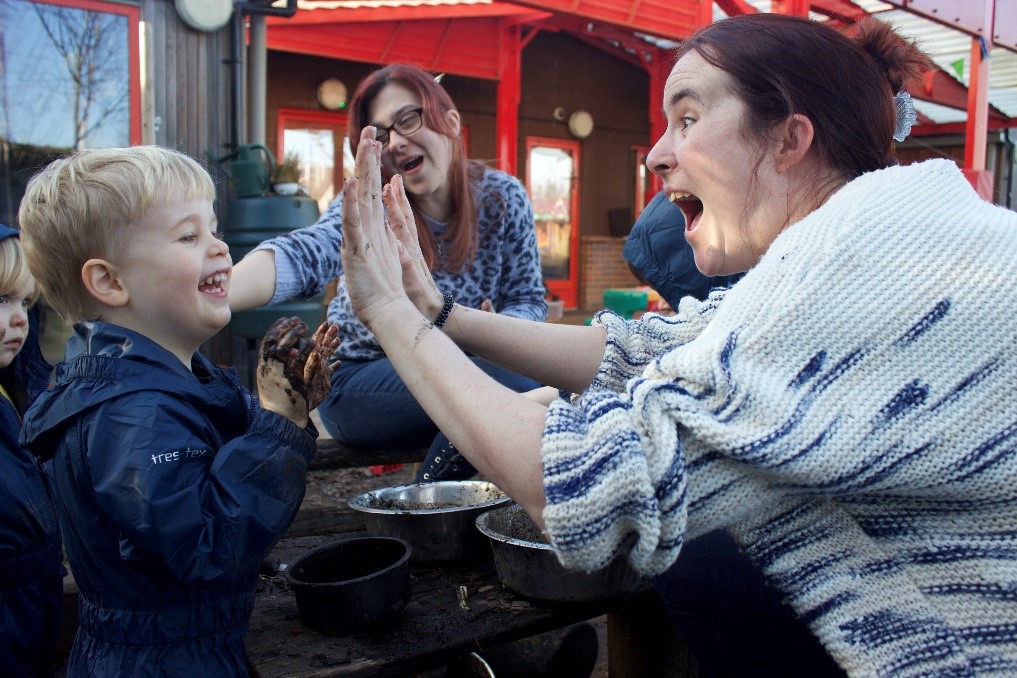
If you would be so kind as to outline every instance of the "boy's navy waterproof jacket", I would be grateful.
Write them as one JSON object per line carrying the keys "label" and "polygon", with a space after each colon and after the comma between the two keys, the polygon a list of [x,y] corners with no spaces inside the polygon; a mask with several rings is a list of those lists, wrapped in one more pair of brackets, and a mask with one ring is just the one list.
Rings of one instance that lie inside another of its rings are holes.
{"label": "boy's navy waterproof jacket", "polygon": [[0,671],[6,676],[51,675],[62,607],[63,575],[59,528],[50,484],[40,461],[19,445],[19,434],[22,426],[20,416],[47,386],[51,368],[42,355],[38,339],[40,319],[38,306],[29,311],[29,336],[22,349],[9,366],[0,369],[0,381],[17,406],[0,396]]}
{"label": "boy's navy waterproof jacket", "polygon": [[58,365],[55,386],[39,399],[24,422],[22,443],[38,454],[55,450],[54,471],[59,515],[71,568],[80,589],[79,628],[69,660],[67,676],[247,676],[243,644],[253,607],[260,562],[290,525],[304,495],[306,468],[314,453],[316,433],[311,425],[304,431],[280,415],[259,409],[232,369],[219,369],[198,353],[193,356],[191,372],[169,352],[138,333],[104,322],[79,323],[67,349],[67,361]]}

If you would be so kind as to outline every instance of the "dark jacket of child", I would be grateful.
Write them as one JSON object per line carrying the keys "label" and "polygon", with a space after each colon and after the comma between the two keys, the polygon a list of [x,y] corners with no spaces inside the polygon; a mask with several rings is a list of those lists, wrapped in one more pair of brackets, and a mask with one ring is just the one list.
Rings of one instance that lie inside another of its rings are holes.
{"label": "dark jacket of child", "polygon": [[[40,461],[18,444],[22,418],[28,407],[46,387],[51,370],[39,347],[40,312],[37,307],[29,311],[29,335],[21,351],[7,367],[0,369],[0,381],[14,403],[0,396],[0,666],[6,676],[32,676],[51,675],[62,607],[62,586],[63,572],[59,528],[50,484]],[[14,230],[0,224],[0,239],[17,234]]]}
{"label": "dark jacket of child", "polygon": [[696,266],[692,248],[685,239],[685,221],[681,210],[668,199],[665,193],[659,192],[643,209],[628,236],[622,254],[631,267],[675,309],[683,296],[692,296],[701,300],[707,297],[712,288],[732,286],[743,274],[709,277],[700,272]]}
{"label": "dark jacket of child", "polygon": [[144,336],[113,324],[93,322],[79,324],[68,345],[67,361],[57,366],[56,385],[38,401],[24,423],[23,443],[39,454],[55,451],[54,472],[60,518],[70,564],[81,593],[79,603],[80,624],[69,662],[67,676],[179,675],[247,676],[244,641],[254,603],[260,563],[291,523],[304,495],[306,468],[314,453],[316,433],[311,425],[304,431],[282,416],[260,409],[233,369],[220,369],[196,353],[189,372],[172,354]]}

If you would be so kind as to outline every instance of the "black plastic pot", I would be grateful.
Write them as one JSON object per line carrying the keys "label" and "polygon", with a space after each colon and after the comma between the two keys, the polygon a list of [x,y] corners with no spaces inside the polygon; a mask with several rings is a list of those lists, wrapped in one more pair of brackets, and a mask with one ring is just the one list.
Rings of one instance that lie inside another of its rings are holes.
{"label": "black plastic pot", "polygon": [[293,588],[301,621],[309,628],[325,635],[337,635],[353,630],[361,630],[387,620],[405,607],[411,595],[409,568],[411,546],[400,539],[381,537],[355,537],[322,546],[307,553],[285,570],[284,576]]}

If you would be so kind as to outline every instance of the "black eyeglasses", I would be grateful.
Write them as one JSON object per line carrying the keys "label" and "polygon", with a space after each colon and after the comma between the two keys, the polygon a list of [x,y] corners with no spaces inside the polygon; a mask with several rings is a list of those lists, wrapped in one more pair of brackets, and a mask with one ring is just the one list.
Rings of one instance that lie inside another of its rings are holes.
{"label": "black eyeglasses", "polygon": [[376,126],[376,140],[384,146],[388,145],[391,130],[394,130],[404,137],[419,130],[422,125],[422,108],[418,107],[404,112],[389,127]]}

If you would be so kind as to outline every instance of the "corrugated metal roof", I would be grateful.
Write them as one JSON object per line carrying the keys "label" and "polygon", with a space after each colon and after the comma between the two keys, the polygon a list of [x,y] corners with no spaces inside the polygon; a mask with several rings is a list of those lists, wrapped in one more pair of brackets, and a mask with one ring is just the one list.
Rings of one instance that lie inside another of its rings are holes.
{"label": "corrugated metal roof", "polygon": [[[967,87],[970,75],[970,55],[972,39],[966,34],[907,11],[898,9],[877,0],[855,0],[856,4],[869,11],[877,18],[890,24],[901,34],[916,40],[917,44],[946,72]],[[1010,117],[1017,117],[1017,53],[995,46],[989,55],[989,103]],[[930,114],[930,118],[937,122],[965,120],[965,111],[961,110],[955,120],[942,119]],[[957,115],[956,109],[944,109],[942,115]],[[926,104],[918,102],[916,108]],[[880,7],[888,9],[880,11]]]}
{"label": "corrugated metal roof", "polygon": [[[913,39],[926,54],[947,73],[967,87],[970,74],[970,54],[972,39],[968,34],[878,0],[850,0],[855,4],[875,17],[892,25],[900,34]],[[988,102],[1010,117],[1017,117],[1017,53],[996,46],[990,53]],[[915,108],[936,123],[962,122],[966,120],[966,110],[952,108],[915,99]],[[770,0],[745,0],[760,12],[769,12],[772,4]],[[714,19],[724,18],[725,14],[715,6]],[[811,18],[821,20],[825,18],[813,12]]]}

